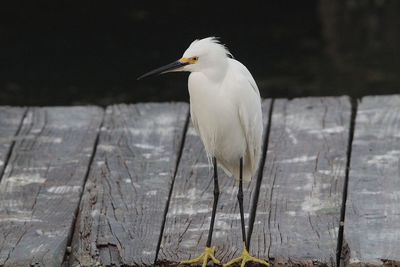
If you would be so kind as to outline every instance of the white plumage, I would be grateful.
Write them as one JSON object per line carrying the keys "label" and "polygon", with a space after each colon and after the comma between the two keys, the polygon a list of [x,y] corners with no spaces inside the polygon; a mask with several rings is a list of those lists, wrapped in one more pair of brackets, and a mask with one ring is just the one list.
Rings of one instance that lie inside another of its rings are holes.
{"label": "white plumage", "polygon": [[209,160],[215,156],[219,165],[223,167],[226,173],[239,180],[240,158],[243,158],[243,181],[249,181],[257,168],[260,156],[262,137],[262,115],[260,94],[257,86],[251,74],[243,64],[233,58],[227,48],[214,37],[210,37],[199,40],[195,40],[184,53],[182,58],[172,63],[149,72],[139,77],[138,79],[157,74],[175,71],[186,71],[191,72],[188,82],[192,122],[204,145]]}
{"label": "white plumage", "polygon": [[238,61],[230,57],[229,51],[213,37],[194,41],[184,53],[183,58],[190,58],[197,57],[197,63],[184,66],[182,70],[191,72],[188,83],[190,97],[191,117],[193,124],[203,143],[208,157],[215,156],[227,174],[239,179],[239,160],[243,156],[243,181],[249,181],[257,168],[260,156],[262,140],[262,115],[260,94],[257,86],[252,76],[245,66]]}

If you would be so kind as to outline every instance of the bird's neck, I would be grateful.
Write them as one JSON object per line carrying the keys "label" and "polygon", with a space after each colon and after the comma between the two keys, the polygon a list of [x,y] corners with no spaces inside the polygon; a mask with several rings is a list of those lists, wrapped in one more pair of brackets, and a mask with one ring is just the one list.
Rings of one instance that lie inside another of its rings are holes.
{"label": "bird's neck", "polygon": [[224,79],[228,69],[228,64],[216,64],[212,66],[204,69],[203,68],[202,72],[208,79],[214,82],[222,82]]}

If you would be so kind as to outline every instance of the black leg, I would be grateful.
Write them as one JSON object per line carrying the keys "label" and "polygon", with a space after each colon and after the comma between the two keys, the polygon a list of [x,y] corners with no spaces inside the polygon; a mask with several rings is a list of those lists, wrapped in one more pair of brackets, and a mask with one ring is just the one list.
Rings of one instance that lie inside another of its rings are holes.
{"label": "black leg", "polygon": [[206,245],[207,247],[211,247],[212,236],[214,225],[215,218],[217,206],[219,195],[218,175],[217,172],[217,161],[215,157],[213,157],[214,177],[214,199],[213,204],[212,213],[209,231],[208,237]]}
{"label": "black leg", "polygon": [[243,180],[242,182],[243,174],[243,160],[244,159],[240,158],[240,168],[239,183],[239,187],[237,196],[239,204],[240,214],[241,222],[242,234],[242,238],[244,244],[246,242],[245,225],[244,217],[243,204]]}

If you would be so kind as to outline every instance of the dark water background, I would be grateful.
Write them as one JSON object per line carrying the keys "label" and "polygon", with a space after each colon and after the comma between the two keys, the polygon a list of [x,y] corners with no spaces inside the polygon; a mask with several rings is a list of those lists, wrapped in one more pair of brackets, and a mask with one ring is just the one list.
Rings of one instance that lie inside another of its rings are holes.
{"label": "dark water background", "polygon": [[0,105],[34,105],[107,104],[125,102],[188,100],[187,85],[187,74],[171,74],[136,82],[136,77],[151,69],[179,58],[193,39],[215,35],[221,37],[222,42],[228,46],[235,57],[246,65],[256,79],[263,97],[285,97],[339,95],[345,94],[357,97],[365,95],[400,93],[400,0],[347,0],[239,1],[240,5],[232,1],[129,1],[125,0],[111,1],[3,1],[0,5]]}

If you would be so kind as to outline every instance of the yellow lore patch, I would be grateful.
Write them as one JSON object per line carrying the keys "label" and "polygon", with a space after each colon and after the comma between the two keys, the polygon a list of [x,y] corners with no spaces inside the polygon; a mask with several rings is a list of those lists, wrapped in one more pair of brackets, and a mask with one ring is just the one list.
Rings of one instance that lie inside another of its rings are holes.
{"label": "yellow lore patch", "polygon": [[199,57],[184,58],[183,56],[182,58],[178,60],[178,61],[182,63],[195,64],[197,62],[198,58]]}

